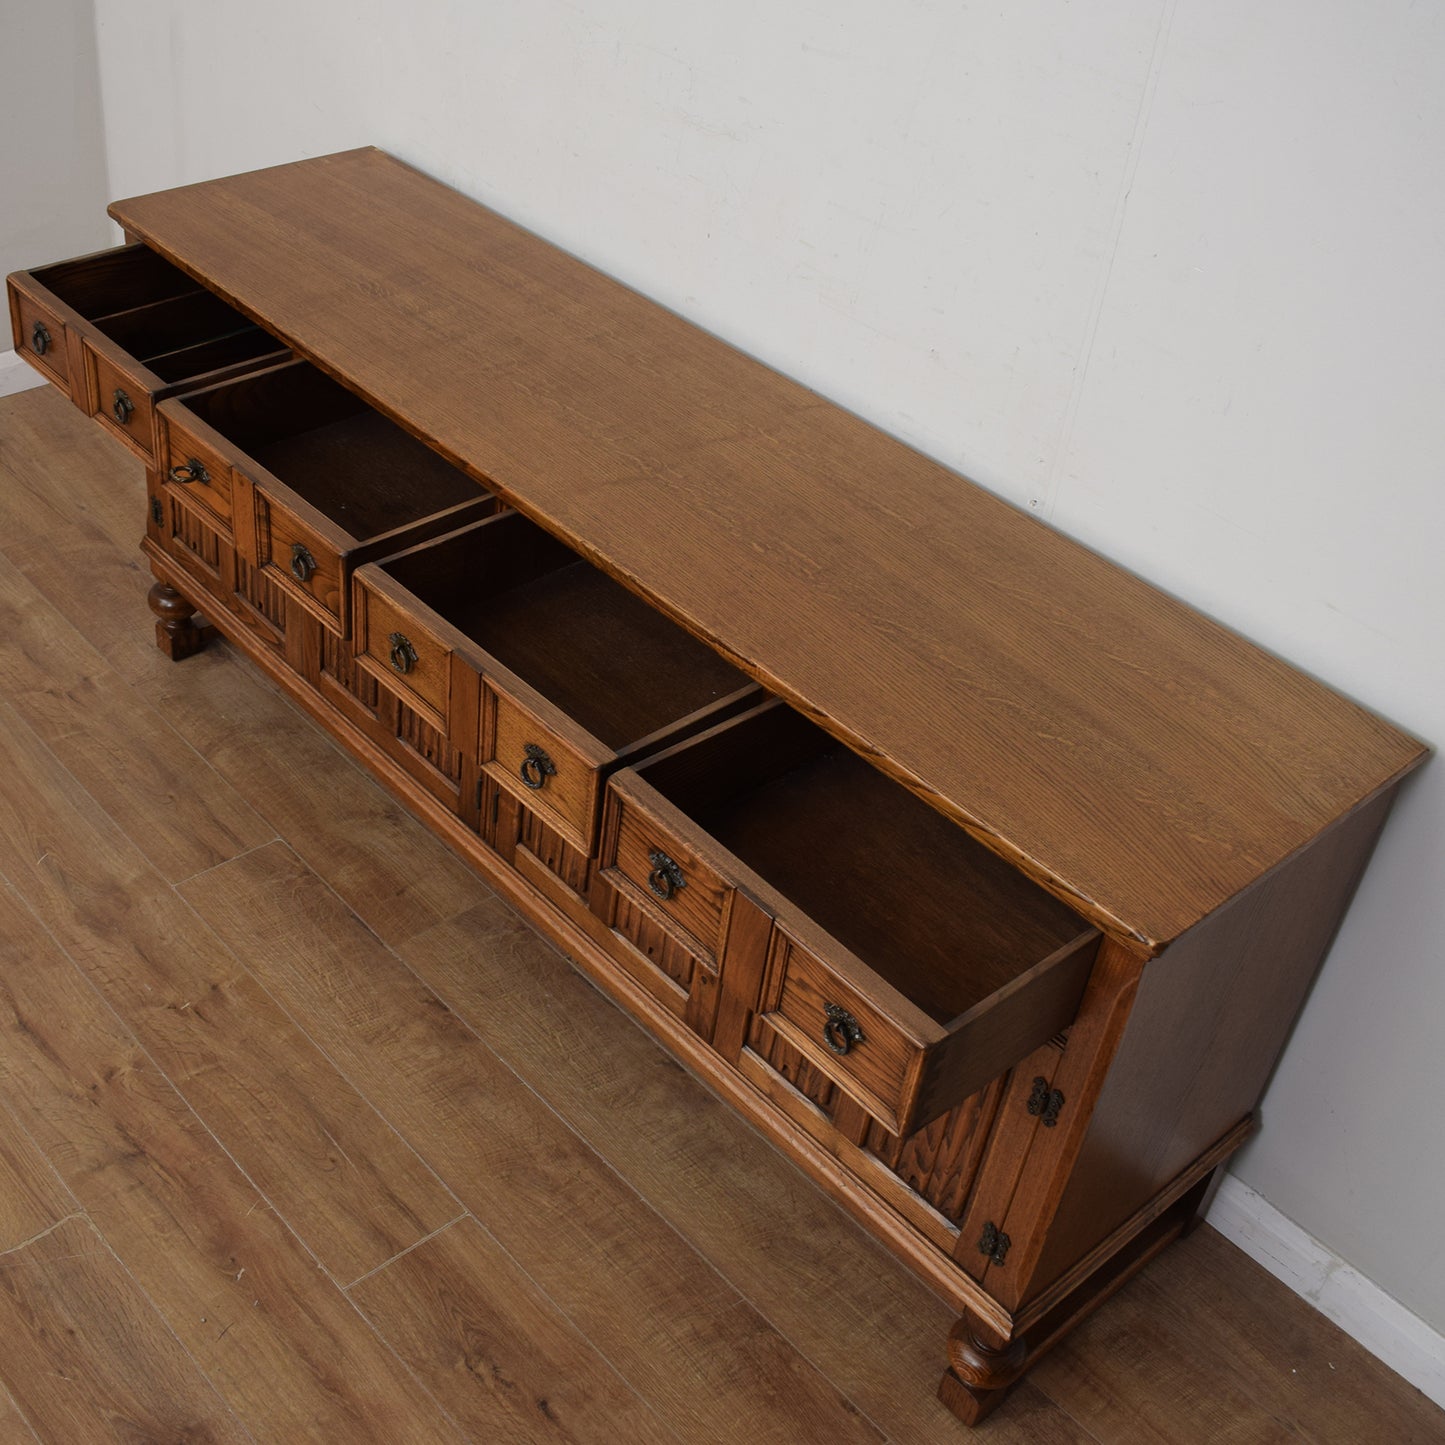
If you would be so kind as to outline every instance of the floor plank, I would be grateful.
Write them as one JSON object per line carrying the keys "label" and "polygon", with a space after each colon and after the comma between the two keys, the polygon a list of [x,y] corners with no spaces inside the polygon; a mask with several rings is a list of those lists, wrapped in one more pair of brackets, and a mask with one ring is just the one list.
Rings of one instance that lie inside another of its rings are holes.
{"label": "floor plank", "polygon": [[[0,888],[0,1091],[88,1216],[188,1350],[259,1440],[316,1439],[387,1445],[455,1441],[458,1433],[353,1308],[146,1057],[137,1043],[8,887]],[[52,1437],[59,1441],[86,1440],[82,1434]]]}
{"label": "floor plank", "polygon": [[116,674],[99,653],[65,622],[9,561],[0,556],[0,693],[111,817],[162,875],[174,882],[271,839],[277,834],[239,794],[178,738],[162,715]]}
{"label": "floor plank", "polygon": [[349,1292],[376,1328],[474,1439],[500,1445],[582,1445],[592,1441],[623,1440],[641,1445],[676,1445],[677,1439],[525,1273],[475,1221],[466,1218],[352,1287]]}
{"label": "floor plank", "polygon": [[0,1356],[0,1377],[42,1440],[82,1442],[133,1441],[242,1442],[251,1439],[87,1221],[75,1215],[31,1241],[0,1256],[0,1334],[6,1345]]}
{"label": "floor plank", "polygon": [[8,1112],[0,1108],[0,1253],[17,1248],[79,1212],[78,1206],[38,1148]]}
{"label": "floor plank", "polygon": [[0,765],[12,778],[0,800],[0,868],[102,995],[129,1023],[164,1072],[276,1208],[341,1283],[352,1281],[461,1214],[456,1201],[411,1149],[284,1014],[232,953],[197,919],[4,702],[0,702]]}
{"label": "floor plank", "polygon": [[246,941],[261,979],[416,1145],[472,1213],[681,1437],[795,1442],[799,1429],[828,1430],[836,1441],[881,1439],[881,1434],[465,1028],[287,848],[271,844],[186,883],[181,891],[224,938]]}

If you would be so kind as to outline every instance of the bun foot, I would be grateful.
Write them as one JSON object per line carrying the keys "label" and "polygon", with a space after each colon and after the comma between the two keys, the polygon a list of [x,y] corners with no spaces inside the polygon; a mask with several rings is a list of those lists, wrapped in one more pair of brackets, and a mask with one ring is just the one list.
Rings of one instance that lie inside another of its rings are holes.
{"label": "bun foot", "polygon": [[156,638],[158,648],[173,661],[181,661],[202,649],[215,634],[210,626],[196,624],[196,608],[180,593],[166,582],[157,580],[148,593],[148,604],[157,617]]}
{"label": "bun foot", "polygon": [[943,1376],[939,1388],[939,1398],[964,1424],[977,1425],[1003,1401],[1012,1385],[1021,1377],[1028,1362],[1028,1348],[1021,1338],[996,1345],[986,1338],[968,1315],[963,1315],[950,1331],[948,1350],[950,1367]]}

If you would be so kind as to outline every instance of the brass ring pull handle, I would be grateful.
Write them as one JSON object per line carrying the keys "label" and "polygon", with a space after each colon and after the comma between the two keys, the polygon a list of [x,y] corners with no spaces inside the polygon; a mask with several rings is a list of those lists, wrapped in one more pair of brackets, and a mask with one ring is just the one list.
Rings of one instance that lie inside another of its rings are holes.
{"label": "brass ring pull handle", "polygon": [[134,404],[123,389],[116,388],[113,394],[112,413],[118,423],[126,425],[136,409]]}
{"label": "brass ring pull handle", "polygon": [[37,320],[34,324],[31,335],[31,345],[34,352],[38,355],[42,356],[46,354],[52,345],[52,339],[50,333],[43,323]]}
{"label": "brass ring pull handle", "polygon": [[172,466],[168,472],[169,479],[174,482],[183,484],[193,482],[209,485],[210,475],[202,462],[194,458],[188,458],[184,466]]}
{"label": "brass ring pull handle", "polygon": [[306,584],[317,571],[317,562],[303,543],[292,543],[290,569],[297,580]]}
{"label": "brass ring pull handle", "polygon": [[866,1039],[856,1018],[838,1004],[825,1003],[826,1020],[823,1029],[823,1040],[831,1051],[840,1056],[848,1054],[853,1046],[864,1043]]}
{"label": "brass ring pull handle", "polygon": [[389,633],[389,659],[393,669],[402,674],[409,674],[418,661],[418,655],[414,647],[406,636],[398,632]]}
{"label": "brass ring pull handle", "polygon": [[524,747],[525,756],[519,770],[520,777],[525,786],[532,790],[541,790],[545,785],[548,778],[555,775],[557,770],[550,757],[544,749],[533,743],[526,743]]}
{"label": "brass ring pull handle", "polygon": [[671,899],[675,893],[686,887],[686,880],[680,867],[670,856],[659,850],[651,850],[647,857],[652,868],[647,877],[648,886],[654,894],[665,901]]}

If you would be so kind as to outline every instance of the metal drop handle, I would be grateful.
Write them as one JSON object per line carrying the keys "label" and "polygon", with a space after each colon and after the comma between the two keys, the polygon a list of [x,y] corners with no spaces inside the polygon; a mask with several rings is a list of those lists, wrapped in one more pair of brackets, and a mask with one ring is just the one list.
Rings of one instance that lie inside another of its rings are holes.
{"label": "metal drop handle", "polygon": [[406,636],[398,632],[392,632],[389,636],[389,659],[393,669],[402,674],[409,674],[418,661],[418,655],[414,647]]}
{"label": "metal drop handle", "polygon": [[652,868],[647,877],[648,886],[654,894],[665,901],[671,899],[675,893],[686,887],[686,879],[679,865],[668,855],[660,850],[651,850],[647,857]]}
{"label": "metal drop handle", "polygon": [[528,743],[524,745],[525,756],[519,768],[520,777],[525,786],[533,791],[543,789],[549,777],[555,776],[557,768],[546,751],[536,743]]}
{"label": "metal drop handle", "polygon": [[822,1030],[824,1042],[831,1051],[840,1056],[848,1054],[854,1046],[866,1042],[866,1038],[856,1018],[839,1004],[825,1003],[825,1022]]}
{"label": "metal drop handle", "polygon": [[38,355],[42,356],[46,354],[52,345],[52,339],[50,333],[43,323],[37,320],[34,324],[31,335],[31,345],[34,352]]}
{"label": "metal drop handle", "polygon": [[117,388],[113,392],[112,413],[118,423],[125,425],[134,413],[135,405],[123,389]]}
{"label": "metal drop handle", "polygon": [[297,580],[306,584],[317,571],[316,560],[303,543],[292,543],[290,570]]}
{"label": "metal drop handle", "polygon": [[210,475],[203,463],[196,458],[188,458],[184,466],[172,466],[168,472],[169,480],[181,484],[196,482],[209,485]]}

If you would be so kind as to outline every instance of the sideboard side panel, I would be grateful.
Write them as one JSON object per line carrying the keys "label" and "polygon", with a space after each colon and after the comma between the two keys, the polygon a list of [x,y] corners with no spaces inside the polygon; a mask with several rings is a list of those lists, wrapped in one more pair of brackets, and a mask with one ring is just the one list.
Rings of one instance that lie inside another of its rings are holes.
{"label": "sideboard side panel", "polygon": [[1146,967],[1120,1048],[1091,1118],[1086,1137],[1019,1300],[1032,1299],[1150,1201],[1254,1110],[1363,872],[1398,788],[1391,787],[1352,812],[1225,909],[1208,918]]}

